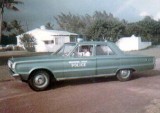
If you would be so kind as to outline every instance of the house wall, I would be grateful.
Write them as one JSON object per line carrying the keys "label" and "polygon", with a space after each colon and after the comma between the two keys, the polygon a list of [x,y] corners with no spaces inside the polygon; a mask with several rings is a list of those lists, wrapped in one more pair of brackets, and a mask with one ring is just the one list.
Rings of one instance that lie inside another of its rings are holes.
{"label": "house wall", "polygon": [[[62,46],[63,44],[71,41],[70,39],[70,35],[74,35],[76,36],[77,34],[70,33],[65,31],[49,30],[38,29],[34,29],[34,30],[28,32],[25,34],[31,34],[36,40],[37,44],[35,46],[35,51],[38,52],[54,52]],[[20,37],[24,36],[22,35],[24,34],[17,36],[17,45],[23,47],[24,47],[21,43]]]}
{"label": "house wall", "polygon": [[70,36],[55,36],[55,45],[63,45],[65,43],[70,42]]}
{"label": "house wall", "polygon": [[55,43],[53,47],[49,49],[52,51],[53,52],[54,52],[58,50],[64,43],[70,42],[70,36],[54,36],[55,38]]}
{"label": "house wall", "polygon": [[150,42],[142,42],[140,37],[130,36],[132,37],[127,37],[119,39],[116,44],[117,44],[118,47],[123,51],[127,51],[138,50],[143,49],[147,47],[152,45],[152,43]]}
{"label": "house wall", "polygon": [[[57,39],[55,37],[54,43],[50,44],[45,44],[44,41],[40,40],[38,41],[36,47],[35,45],[36,49],[36,52],[54,52],[58,50],[63,44],[69,42],[69,35],[68,37],[58,36]],[[57,42],[55,41],[58,40]]]}
{"label": "house wall", "polygon": [[[51,39],[53,39],[54,43],[49,44],[51,43],[44,43],[48,41],[49,42],[52,40],[39,40],[42,39],[36,36],[35,39],[36,37],[36,42],[37,44],[35,46],[35,52],[54,52],[60,48],[64,43],[70,42],[70,37],[68,36],[52,36]],[[23,47],[23,48],[25,47],[21,44],[20,37],[17,37],[17,45]],[[48,35],[47,37],[49,37]]]}
{"label": "house wall", "polygon": [[37,45],[35,45],[35,52],[48,52],[47,48],[45,44],[42,40],[37,40]]}
{"label": "house wall", "polygon": [[118,41],[116,42],[118,43],[116,43],[119,48],[123,51],[129,51],[134,50],[138,50],[138,45],[139,41],[138,43],[139,39],[137,38],[123,38]]}
{"label": "house wall", "polygon": [[141,42],[139,45],[139,49],[143,49],[148,47],[152,45],[152,43],[150,42]]}

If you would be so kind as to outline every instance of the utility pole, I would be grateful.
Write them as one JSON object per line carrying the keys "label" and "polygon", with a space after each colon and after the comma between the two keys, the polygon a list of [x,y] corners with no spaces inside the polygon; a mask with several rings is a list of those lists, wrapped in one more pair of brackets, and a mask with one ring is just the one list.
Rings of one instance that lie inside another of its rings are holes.
{"label": "utility pole", "polygon": [[1,44],[2,32],[2,8],[0,6],[0,44]]}

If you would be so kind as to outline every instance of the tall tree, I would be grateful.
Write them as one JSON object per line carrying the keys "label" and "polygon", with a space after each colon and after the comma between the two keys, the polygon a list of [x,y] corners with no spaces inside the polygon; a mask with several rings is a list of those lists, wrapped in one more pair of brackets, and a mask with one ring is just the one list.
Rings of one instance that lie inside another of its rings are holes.
{"label": "tall tree", "polygon": [[126,25],[125,34],[126,36],[130,36],[134,34],[134,35],[139,36],[144,36],[145,37],[146,36],[146,32],[145,29],[136,22],[137,23],[129,23]]}
{"label": "tall tree", "polygon": [[[90,29],[93,25],[98,24],[100,24],[101,22],[106,21],[118,21],[118,19],[112,16],[114,15],[110,14],[112,13],[108,14],[104,11],[103,12],[99,11],[95,11],[93,15],[91,15],[87,14],[83,16],[79,15],[74,15],[70,13],[68,14],[61,13],[61,14],[55,17],[56,20],[61,29],[66,30],[73,32],[75,32],[79,34],[88,35],[88,29]],[[99,22],[97,23],[98,22],[96,21],[101,21],[100,23]]]}
{"label": "tall tree", "polygon": [[66,14],[62,13],[56,17],[55,18],[57,22],[61,29],[66,30],[87,36],[89,38],[98,40],[105,39],[115,41],[120,38],[122,37],[134,35],[142,37],[143,40],[148,40],[158,44],[160,43],[160,20],[158,21],[156,21],[152,18],[148,16],[143,19],[143,20],[137,22],[131,23],[126,22],[128,21],[123,20],[121,21],[117,18],[113,17],[112,13],[108,14],[104,11],[103,12],[99,11],[95,11],[93,15],[91,15],[87,14],[82,16],[80,15],[76,15],[70,14],[72,13]]}
{"label": "tall tree", "polygon": [[55,18],[61,29],[70,31],[71,32],[75,32],[81,34],[83,33],[83,28],[84,30],[85,24],[83,20],[82,22],[82,17],[78,15],[74,15],[70,13],[68,14],[61,13],[61,15],[59,15],[56,17]]}
{"label": "tall tree", "polygon": [[90,28],[87,30],[87,34],[90,38],[98,40],[104,40],[108,39],[106,40],[116,41],[119,37],[124,31],[125,27],[121,22],[114,20],[107,20],[109,21],[103,20],[97,20],[96,22],[92,24]]}
{"label": "tall tree", "polygon": [[25,32],[24,31],[22,27],[21,23],[16,20],[12,20],[14,21],[8,22],[3,21],[2,24],[2,36],[12,37],[16,37],[16,36],[21,34]]}
{"label": "tall tree", "polygon": [[0,0],[0,43],[1,43],[2,29],[3,13],[4,11],[5,6],[7,9],[8,9],[16,11],[20,11],[19,10],[15,5],[16,4],[21,4],[24,2],[13,0]]}

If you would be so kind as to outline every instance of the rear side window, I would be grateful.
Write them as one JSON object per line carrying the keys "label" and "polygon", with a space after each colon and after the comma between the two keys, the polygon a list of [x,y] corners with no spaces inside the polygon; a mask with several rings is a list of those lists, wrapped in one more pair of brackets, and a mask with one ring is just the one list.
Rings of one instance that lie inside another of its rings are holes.
{"label": "rear side window", "polygon": [[110,49],[111,48],[106,45],[97,45],[96,48],[96,55],[114,55],[114,52]]}

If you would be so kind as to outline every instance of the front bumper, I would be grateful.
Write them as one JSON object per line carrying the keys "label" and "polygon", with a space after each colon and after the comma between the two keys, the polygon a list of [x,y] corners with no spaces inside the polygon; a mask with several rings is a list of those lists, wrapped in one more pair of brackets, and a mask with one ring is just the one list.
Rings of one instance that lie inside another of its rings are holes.
{"label": "front bumper", "polygon": [[12,75],[15,79],[20,80],[21,80],[21,78],[19,74],[14,74]]}
{"label": "front bumper", "polygon": [[13,78],[14,76],[15,79],[19,79],[20,80],[21,79],[20,75],[16,73],[11,69],[9,67],[9,71]]}

